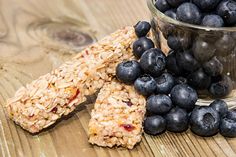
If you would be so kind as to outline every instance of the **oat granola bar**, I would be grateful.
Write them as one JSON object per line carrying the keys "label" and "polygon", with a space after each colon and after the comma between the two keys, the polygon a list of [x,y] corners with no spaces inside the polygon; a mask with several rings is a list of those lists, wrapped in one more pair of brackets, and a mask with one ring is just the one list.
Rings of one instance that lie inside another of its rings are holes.
{"label": "oat granola bar", "polygon": [[59,118],[72,112],[75,108],[77,106],[86,100],[85,96],[93,94],[102,87],[105,82],[110,81],[114,77],[116,65],[123,60],[132,59],[132,53],[131,46],[136,37],[132,27],[127,27],[113,33],[102,40],[85,49],[70,61],[66,62],[58,68],[52,71],[52,72],[40,77],[24,87],[22,87],[16,92],[14,97],[8,100],[6,107],[9,117],[23,128],[31,133],[35,133],[55,123]]}
{"label": "oat granola bar", "polygon": [[146,112],[145,105],[145,98],[134,91],[134,87],[122,84],[115,81],[113,81],[105,84],[103,88],[100,91],[97,98],[95,103],[94,108],[91,113],[91,119],[89,123],[89,143],[94,144],[101,146],[106,146],[110,147],[117,146],[122,146],[131,149],[133,148],[135,144],[141,141],[142,133],[143,129],[142,128],[142,123],[144,118],[145,110]]}

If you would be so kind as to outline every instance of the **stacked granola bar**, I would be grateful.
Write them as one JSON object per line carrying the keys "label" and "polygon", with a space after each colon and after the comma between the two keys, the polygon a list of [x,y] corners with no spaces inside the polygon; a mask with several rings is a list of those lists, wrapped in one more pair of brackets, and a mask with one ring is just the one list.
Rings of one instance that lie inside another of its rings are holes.
{"label": "stacked granola bar", "polygon": [[127,27],[117,31],[79,53],[76,57],[62,65],[60,67],[45,75],[40,77],[36,80],[24,87],[22,87],[16,92],[14,97],[8,100],[6,108],[10,118],[26,130],[32,133],[35,133],[53,124],[61,117],[70,113],[80,104],[86,100],[85,96],[93,94],[104,85],[105,82],[111,81],[115,74],[115,67],[120,61],[130,59],[132,58],[131,46],[136,38],[133,27]]}
{"label": "stacked granola bar", "polygon": [[113,81],[105,84],[103,88],[100,91],[91,114],[91,119],[89,123],[89,143],[96,144],[100,146],[106,146],[110,147],[117,146],[122,146],[131,149],[133,148],[135,144],[141,141],[142,133],[142,123],[144,118],[145,110],[146,112],[145,105],[145,98],[137,93],[132,86],[125,85],[115,81]]}

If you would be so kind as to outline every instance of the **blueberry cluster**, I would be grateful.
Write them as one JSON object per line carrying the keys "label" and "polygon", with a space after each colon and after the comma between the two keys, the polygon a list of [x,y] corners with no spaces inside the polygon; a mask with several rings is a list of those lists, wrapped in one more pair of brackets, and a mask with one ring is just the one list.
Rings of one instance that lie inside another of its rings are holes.
{"label": "blueberry cluster", "polygon": [[232,0],[156,0],[155,4],[156,8],[162,12],[166,15],[174,19],[188,23],[193,24],[206,26],[211,27],[235,26],[236,22],[236,1]]}
{"label": "blueberry cluster", "polygon": [[[210,77],[205,73],[203,68],[201,68],[191,52],[187,52],[176,53],[173,49],[166,58],[162,50],[154,47],[154,42],[146,36],[148,33],[151,27],[148,22],[143,21],[137,23],[134,27],[138,39],[133,44],[133,52],[137,59],[137,60],[124,61],[119,64],[116,69],[116,77],[122,82],[129,85],[133,85],[136,91],[146,97],[147,101],[146,102],[147,116],[144,122],[144,130],[147,134],[154,135],[161,134],[167,130],[173,132],[181,132],[185,131],[190,127],[195,134],[202,136],[211,136],[219,132],[224,136],[231,137],[236,137],[236,112],[228,111],[227,104],[222,100],[218,99],[216,100],[208,106],[196,106],[198,95],[195,89],[203,89],[209,86],[212,81]],[[220,85],[216,84],[217,92],[221,85],[225,88],[225,82],[229,78],[225,75],[224,78],[219,78]],[[210,69],[209,72],[213,74],[220,73],[221,69],[217,68],[214,70]],[[209,64],[218,66],[217,60],[213,58]],[[179,75],[189,76],[187,78]]]}
{"label": "blueberry cluster", "polygon": [[[203,91],[208,91],[208,94],[215,98],[220,98],[228,96],[231,92],[235,84],[232,80],[236,79],[235,73],[236,69],[235,62],[236,64],[236,48],[235,46],[236,32],[210,31],[202,31],[186,28],[176,25],[161,22],[157,24],[163,35],[166,38],[168,47],[171,49],[167,57],[166,63],[167,61],[166,67],[170,73],[176,76],[185,77],[188,81],[189,85],[193,86],[197,90],[201,92]],[[232,0],[156,0],[155,5],[160,11],[173,18],[188,23],[213,27],[232,26],[236,26],[236,1]],[[155,30],[157,28],[153,26]]]}

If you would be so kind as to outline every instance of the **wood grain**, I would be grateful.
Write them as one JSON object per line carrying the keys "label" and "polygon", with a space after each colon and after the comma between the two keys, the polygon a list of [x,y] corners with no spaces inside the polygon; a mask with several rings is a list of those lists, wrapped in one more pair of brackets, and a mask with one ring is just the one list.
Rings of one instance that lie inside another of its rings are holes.
{"label": "wood grain", "polygon": [[[132,150],[128,150],[120,148],[114,149],[102,148],[95,146],[89,145],[87,141],[87,127],[90,116],[90,112],[92,108],[92,104],[87,105],[70,118],[62,121],[50,129],[37,135],[32,135],[24,131],[5,116],[4,106],[6,99],[12,96],[19,87],[48,72],[73,56],[74,54],[58,51],[46,52],[39,47],[39,42],[42,36],[50,36],[59,29],[66,30],[71,29],[83,32],[90,35],[94,38],[99,39],[119,28],[128,25],[133,25],[139,20],[149,20],[149,14],[145,0],[60,0],[36,0],[32,1],[22,0],[0,0],[0,101],[0,157],[16,157],[45,156],[49,157],[60,156],[73,157],[71,156],[92,157],[98,156],[103,157],[120,157],[143,156],[147,157],[158,156],[217,156],[222,157],[226,156],[231,157],[236,156],[236,140],[225,138],[219,135],[208,138],[204,138],[194,135],[189,131],[180,134],[166,133],[162,135],[154,137],[147,135],[143,136],[142,142]],[[81,48],[84,46],[79,46],[76,48]]]}

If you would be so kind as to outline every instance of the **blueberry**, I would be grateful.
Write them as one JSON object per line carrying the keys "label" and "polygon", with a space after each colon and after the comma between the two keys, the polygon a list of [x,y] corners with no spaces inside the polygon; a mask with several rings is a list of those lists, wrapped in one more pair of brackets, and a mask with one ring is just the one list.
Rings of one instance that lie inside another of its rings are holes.
{"label": "blueberry", "polygon": [[231,93],[233,86],[232,81],[229,76],[223,75],[225,76],[219,76],[221,77],[217,78],[218,80],[213,82],[210,86],[209,91],[212,96],[216,98],[219,98],[224,97]]}
{"label": "blueberry", "polygon": [[211,77],[209,76],[200,68],[200,69],[192,73],[188,76],[188,81],[189,85],[190,85],[196,89],[202,90],[207,89],[208,89],[208,88],[211,83]]}
{"label": "blueberry", "polygon": [[236,2],[233,0],[223,0],[218,6],[216,10],[217,14],[221,16],[228,25],[232,25],[236,24]]}
{"label": "blueberry", "polygon": [[213,101],[210,105],[210,107],[211,107],[217,111],[221,117],[225,116],[228,111],[228,107],[225,101],[224,101],[220,99],[217,99]]}
{"label": "blueberry", "polygon": [[189,35],[185,34],[186,35],[172,35],[168,36],[167,41],[167,45],[168,43],[169,48],[177,51],[180,50],[184,50],[189,48],[189,46],[190,48],[192,43],[191,41],[191,37]]}
{"label": "blueberry", "polygon": [[197,107],[192,111],[190,119],[190,125],[192,132],[200,136],[212,136],[218,133],[219,126],[220,122],[220,117],[217,111],[210,107],[206,106],[200,106],[202,107]]}
{"label": "blueberry", "polygon": [[145,133],[152,135],[157,135],[162,133],[165,132],[166,128],[166,123],[165,119],[161,116],[155,115],[156,116],[151,116],[146,118],[144,121],[144,129]]}
{"label": "blueberry", "polygon": [[171,108],[173,107],[171,99],[166,95],[162,94],[158,94],[160,95],[152,95],[149,97],[148,97],[146,106],[148,114],[149,113],[151,113],[161,115],[165,114],[170,111]]}
{"label": "blueberry", "polygon": [[166,58],[165,54],[159,49],[157,48],[153,48],[148,50],[141,56],[140,63],[141,66],[144,71],[145,72],[150,74],[154,77],[158,77],[163,71],[165,69],[166,63]]}
{"label": "blueberry", "polygon": [[215,42],[215,46],[217,50],[217,55],[221,56],[225,56],[229,55],[232,51],[234,47],[234,39],[228,34],[224,34],[222,37]]}
{"label": "blueberry", "polygon": [[217,57],[216,56],[212,58],[212,59],[207,62],[203,64],[203,68],[207,75],[208,74],[210,76],[217,76],[221,74],[222,74],[223,70],[223,64],[219,61]]}
{"label": "blueberry", "polygon": [[155,6],[159,11],[164,12],[169,9],[170,9],[170,5],[168,4],[167,0],[158,0],[155,2]]}
{"label": "blueberry", "polygon": [[170,96],[173,104],[174,104],[189,111],[193,109],[198,98],[197,92],[192,88],[189,86],[185,84],[179,84],[175,86],[174,86],[172,90],[171,91]]}
{"label": "blueberry", "polygon": [[209,27],[222,27],[224,26],[224,22],[222,18],[218,15],[211,14],[209,15],[205,15],[202,21],[201,25]]}
{"label": "blueberry", "polygon": [[191,51],[185,51],[183,52],[177,53],[176,56],[177,63],[180,67],[180,68],[185,70],[189,72],[192,72],[196,70],[200,67],[200,64],[198,62],[193,56]]}
{"label": "blueberry", "polygon": [[169,94],[171,90],[175,83],[174,79],[172,75],[168,73],[163,73],[163,74],[155,79],[157,84],[157,90],[156,90],[158,94]]}
{"label": "blueberry", "polygon": [[197,5],[201,10],[208,12],[214,9],[220,1],[221,0],[193,0],[193,3]]}
{"label": "blueberry", "polygon": [[180,77],[175,78],[175,82],[176,86],[178,84],[187,84],[188,82],[188,80],[184,77],[180,76]]}
{"label": "blueberry", "polygon": [[200,38],[197,38],[193,44],[193,51],[192,49],[194,57],[200,62],[204,62],[209,60],[212,56],[213,57],[216,51],[216,49],[214,45],[215,44],[212,44],[208,41],[206,41],[203,39],[199,37]]}
{"label": "blueberry", "polygon": [[176,107],[172,109],[171,110],[165,117],[166,123],[166,127],[168,131],[175,132],[183,132],[187,130],[188,128],[189,120],[189,116],[187,112],[183,109]]}
{"label": "blueberry", "polygon": [[142,37],[138,39],[133,43],[133,54],[138,58],[140,58],[145,51],[150,49],[153,48],[154,48],[154,44],[152,40],[148,38],[144,37]]}
{"label": "blueberry", "polygon": [[220,124],[220,129],[219,127],[220,133],[221,135],[227,137],[232,137],[230,138],[235,137],[236,137],[236,120],[232,119],[229,119],[225,117],[223,119],[222,117]]}
{"label": "blueberry", "polygon": [[182,74],[182,69],[177,65],[176,56],[176,52],[172,51],[171,50],[168,54],[168,56],[166,58],[166,68],[168,71],[169,72],[173,74],[173,75],[177,75],[177,76]]}
{"label": "blueberry", "polygon": [[139,37],[145,37],[150,30],[151,28],[151,26],[148,22],[144,21],[140,21],[134,26],[135,30],[135,34]]}
{"label": "blueberry", "polygon": [[130,61],[125,61],[121,63],[120,62],[116,68],[116,77],[122,82],[126,84],[130,84],[134,83],[135,80],[140,76],[141,72],[141,68],[138,62],[134,60]]}
{"label": "blueberry", "polygon": [[177,19],[184,22],[191,24],[197,24],[197,25],[201,23],[201,13],[198,8],[197,6],[192,3],[187,2],[182,4],[177,8],[176,16],[177,14]]}
{"label": "blueberry", "polygon": [[171,17],[171,18],[176,20],[176,14],[175,10],[171,9],[166,11],[163,13],[169,17]]}
{"label": "blueberry", "polygon": [[167,0],[168,3],[173,7],[177,7],[181,4],[188,1],[189,0]]}
{"label": "blueberry", "polygon": [[236,122],[236,111],[232,110],[228,111],[225,117],[229,119],[235,120]]}
{"label": "blueberry", "polygon": [[135,80],[134,84],[134,88],[135,88],[137,92],[145,96],[148,96],[152,94],[156,91],[156,81],[149,75],[143,75],[141,76]]}

